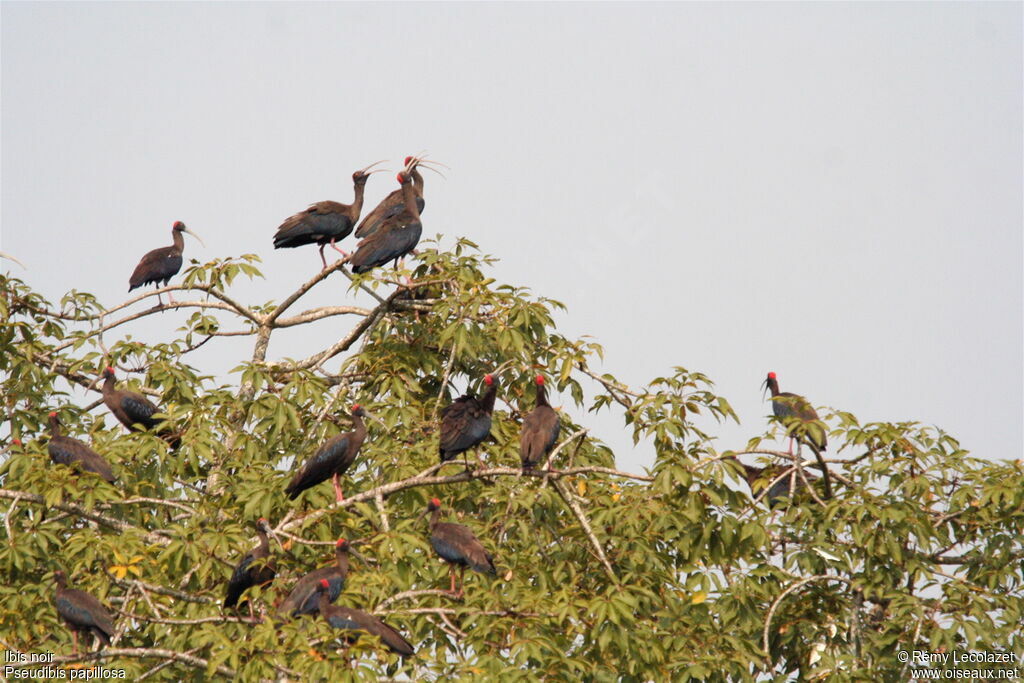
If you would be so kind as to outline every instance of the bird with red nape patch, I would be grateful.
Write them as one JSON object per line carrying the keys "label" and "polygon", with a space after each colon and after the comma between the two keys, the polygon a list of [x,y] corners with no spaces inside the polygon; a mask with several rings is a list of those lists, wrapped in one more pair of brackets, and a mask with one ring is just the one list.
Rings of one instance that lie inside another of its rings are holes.
{"label": "bird with red nape patch", "polygon": [[[333,627],[350,631],[361,631],[378,637],[383,645],[393,652],[404,658],[414,655],[414,647],[395,629],[376,617],[362,610],[331,605],[329,597],[330,585],[328,580],[322,578],[315,589],[318,599],[318,608],[322,617]],[[350,642],[354,642],[359,638],[358,634],[351,634],[346,639]]]}
{"label": "bird with red nape patch", "polygon": [[560,422],[558,414],[547,401],[544,376],[539,374],[535,378],[537,390],[535,407],[523,420],[520,442],[520,450],[522,469],[527,470],[534,469],[537,464],[550,453],[558,437],[560,430]]}
{"label": "bird with red nape patch", "polygon": [[[451,585],[449,592],[458,599],[463,596],[464,572],[467,567],[482,573],[496,574],[497,570],[491,556],[469,528],[461,524],[439,521],[441,503],[438,498],[432,498],[425,511],[421,513],[420,518],[429,513],[430,542],[432,547],[442,559],[449,564]],[[460,566],[460,589],[456,591],[455,566]]]}
{"label": "bird with red nape patch", "polygon": [[[800,395],[789,392],[780,392],[776,372],[769,372],[761,387],[771,393],[773,414],[782,421],[796,419],[805,424],[816,422],[820,423],[818,415],[807,399]],[[810,429],[806,429],[806,435],[797,437],[800,442],[809,446],[819,452],[826,450],[827,446],[827,438],[823,426],[813,425]],[[790,435],[789,444],[789,454],[792,455],[792,444],[794,437]]]}
{"label": "bird with red nape patch", "polygon": [[[406,210],[402,187],[400,187],[387,195],[362,221],[356,229],[354,235],[358,238],[366,238],[374,233],[388,220],[393,218]],[[407,156],[403,162],[407,171],[412,178],[417,212],[421,214],[426,206],[423,198],[424,180],[417,167],[424,161],[417,157]]]}
{"label": "bird with red nape patch", "polygon": [[353,431],[337,435],[326,441],[292,478],[284,491],[292,501],[306,490],[329,479],[333,482],[337,502],[341,502],[345,499],[338,478],[353,465],[367,435],[367,428],[363,418],[368,417],[380,422],[357,403],[351,408],[351,416],[354,427]]}
{"label": "bird with red nape patch", "polygon": [[289,595],[281,604],[278,609],[281,616],[292,617],[315,614],[318,609],[318,600],[317,587],[323,579],[328,582],[328,602],[335,602],[343,590],[349,569],[349,558],[350,546],[348,541],[341,537],[335,544],[336,563],[310,572],[297,581]]}
{"label": "bird with red nape patch", "polygon": [[[202,239],[194,232],[190,230],[180,221],[176,221],[172,228],[173,245],[152,250],[144,255],[130,277],[130,284],[129,291],[148,284],[155,284],[158,288],[161,282],[166,286],[171,278],[179,272],[183,262],[183,253],[184,241],[181,233],[187,233],[195,237],[205,247]],[[169,299],[172,304],[176,303],[169,291]],[[158,293],[158,300],[162,306],[162,300]]]}
{"label": "bird with red nape patch", "polygon": [[396,269],[400,260],[416,248],[422,233],[422,223],[412,184],[412,176],[407,169],[395,177],[401,186],[404,203],[404,210],[384,220],[376,230],[362,239],[350,260],[354,273],[363,273],[394,260]]}
{"label": "bird with red nape patch", "polygon": [[354,200],[352,204],[348,205],[333,201],[322,201],[312,204],[305,210],[289,217],[279,226],[273,240],[275,249],[296,247],[312,244],[318,244],[323,268],[327,268],[323,249],[329,244],[334,250],[348,258],[348,253],[336,246],[336,242],[341,240],[350,234],[359,220],[364,200],[365,186],[369,176],[386,169],[369,170],[384,161],[378,161],[353,173]]}
{"label": "bird with red nape patch", "polygon": [[490,435],[493,412],[498,384],[493,375],[487,373],[482,380],[488,388],[482,399],[477,399],[473,394],[468,392],[444,408],[441,413],[441,422],[439,448],[440,459],[442,463],[479,445]]}

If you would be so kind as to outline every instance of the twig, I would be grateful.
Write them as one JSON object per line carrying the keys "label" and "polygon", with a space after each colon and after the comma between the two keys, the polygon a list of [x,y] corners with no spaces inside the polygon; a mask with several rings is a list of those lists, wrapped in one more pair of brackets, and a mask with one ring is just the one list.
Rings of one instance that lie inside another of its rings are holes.
{"label": "twig", "polygon": [[606,556],[602,546],[593,531],[581,507],[560,484],[558,480],[550,480],[551,484],[574,513],[595,550],[603,566],[613,583],[618,584],[618,579],[613,569]]}
{"label": "twig", "polygon": [[843,577],[832,575],[814,575],[796,582],[792,584],[781,593],[773,602],[766,616],[762,634],[762,645],[766,660],[770,657],[769,648],[769,635],[770,627],[774,614],[782,600],[791,593],[805,585],[814,581],[823,581],[833,580],[843,582],[852,587],[852,581]]}
{"label": "twig", "polygon": [[442,399],[447,386],[454,363],[457,343],[453,341],[449,355],[440,385],[437,400],[434,407],[431,418],[431,423],[436,423]]}

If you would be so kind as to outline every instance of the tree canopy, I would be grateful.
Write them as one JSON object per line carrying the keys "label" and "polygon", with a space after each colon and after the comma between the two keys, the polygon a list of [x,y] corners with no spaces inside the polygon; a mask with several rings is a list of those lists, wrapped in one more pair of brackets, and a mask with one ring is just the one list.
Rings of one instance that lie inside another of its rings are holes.
{"label": "tree canopy", "polygon": [[[27,653],[53,652],[58,666],[121,668],[133,680],[268,680],[488,678],[611,681],[814,679],[895,680],[909,676],[900,651],[1000,650],[1024,655],[1023,461],[976,459],[941,429],[912,422],[863,423],[847,411],[819,407],[820,423],[751,423],[749,442],[721,449],[698,416],[739,420],[708,376],[678,366],[640,386],[629,386],[599,367],[603,349],[593,340],[567,338],[554,325],[561,303],[488,276],[492,260],[464,238],[443,248],[439,240],[421,243],[410,286],[401,286],[390,269],[353,276],[340,260],[277,302],[244,304],[231,293],[236,277],[260,277],[256,255],[193,263],[170,290],[186,298],[153,310],[150,292],[108,309],[88,293],[73,291],[51,303],[9,273],[2,277],[0,344],[5,421],[0,486],[4,539],[0,547],[0,647]],[[359,552],[337,605],[361,608],[387,621],[417,649],[402,660],[368,635],[351,644],[318,616],[280,620],[275,609],[299,577],[332,561],[339,537]],[[357,402],[376,416],[356,463],[343,478],[347,498],[338,503],[327,483],[289,500],[284,490],[292,474],[327,438],[350,429],[349,408]],[[487,372],[501,380],[490,439],[464,460],[438,463],[439,412],[466,388],[480,395]],[[444,520],[467,525],[493,556],[498,575],[467,573],[461,599],[448,594],[448,571],[431,548],[423,512],[434,496],[442,501]],[[77,656],[54,606],[54,571],[110,608],[118,628],[112,643],[95,653],[86,637]],[[96,379],[108,364],[117,368],[121,386],[145,395],[162,409],[181,442],[175,450],[154,431],[125,431],[102,404]],[[563,429],[548,465],[524,472],[518,464],[521,420],[534,406],[536,374],[543,374]],[[254,522],[268,519],[277,578],[244,594],[253,609],[222,609],[225,587],[236,563],[257,544]],[[621,415],[622,427],[653,450],[650,470],[623,472],[602,437],[577,423],[586,410]],[[49,460],[47,414],[56,410],[67,434],[88,444],[113,464],[116,483]],[[190,364],[193,350],[229,337],[250,336],[254,346],[225,379]],[[298,326],[325,338],[321,349],[305,358],[267,357],[273,333]],[[375,301],[369,309],[350,305],[339,289],[339,304],[296,311],[305,294],[324,282],[346,282]],[[822,458],[791,457],[777,447],[789,428],[826,430],[830,449]],[[189,311],[184,324],[154,345],[130,337],[133,321],[172,310]],[[325,320],[352,320],[344,335],[334,339]]]}

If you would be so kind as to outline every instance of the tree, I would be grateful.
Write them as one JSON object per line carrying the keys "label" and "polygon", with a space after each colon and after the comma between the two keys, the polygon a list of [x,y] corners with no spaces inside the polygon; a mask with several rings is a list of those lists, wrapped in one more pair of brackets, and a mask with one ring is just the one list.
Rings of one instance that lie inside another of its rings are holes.
{"label": "tree", "polygon": [[[236,677],[243,680],[479,677],[566,680],[751,680],[768,677],[893,680],[910,675],[900,651],[1024,650],[1022,462],[974,460],[948,433],[912,422],[862,424],[847,411],[820,411],[835,456],[823,459],[832,487],[825,495],[820,464],[763,446],[786,426],[773,423],[743,446],[721,452],[691,418],[702,413],[723,421],[737,417],[706,376],[680,367],[637,388],[592,369],[601,346],[558,334],[551,316],[562,304],[488,278],[489,259],[465,239],[446,249],[422,244],[411,288],[399,287],[388,269],[353,277],[339,261],[278,303],[245,306],[229,293],[236,276],[260,277],[253,255],[192,265],[174,287],[196,298],[154,310],[136,306],[152,292],[107,310],[91,295],[71,291],[55,306],[13,276],[3,278],[2,370],[5,418],[0,496],[5,501],[0,646],[28,653],[55,652],[54,664],[125,669],[128,679],[175,680]],[[417,648],[416,656],[401,661],[367,636],[348,646],[320,617],[281,622],[273,609],[298,577],[330,562],[339,536],[360,552],[338,604],[363,608],[389,621]],[[440,408],[491,371],[502,382],[491,435],[480,457],[438,465],[436,433]],[[283,491],[292,472],[325,439],[348,428],[347,410],[355,402],[378,415],[338,504],[326,483],[289,502]],[[447,520],[467,524],[495,557],[499,576],[467,575],[463,600],[448,595],[447,569],[432,552],[422,511],[435,495],[442,500]],[[108,363],[164,408],[182,443],[175,453],[153,432],[125,432],[96,399],[94,380]],[[70,654],[70,637],[53,608],[53,570],[67,570],[70,586],[92,593],[114,612],[119,632],[100,653]],[[536,372],[544,373],[562,403],[562,436],[546,468],[524,473],[518,465],[518,424],[533,405]],[[253,521],[270,519],[278,578],[247,593],[255,613],[221,609],[226,582],[239,558],[256,545]],[[610,449],[572,419],[584,410],[616,412],[635,439],[652,445],[655,465],[643,473],[620,472]],[[58,411],[70,435],[91,444],[115,465],[117,484],[49,462],[45,422],[50,408]],[[347,334],[304,359],[266,357],[272,334],[295,325],[317,330],[337,315],[354,320]],[[253,351],[224,382],[189,364],[191,351],[228,335],[253,337]],[[291,312],[310,289],[345,276],[377,302],[371,309],[341,304]],[[173,339],[146,347],[123,334],[135,320],[172,308],[195,309]]]}

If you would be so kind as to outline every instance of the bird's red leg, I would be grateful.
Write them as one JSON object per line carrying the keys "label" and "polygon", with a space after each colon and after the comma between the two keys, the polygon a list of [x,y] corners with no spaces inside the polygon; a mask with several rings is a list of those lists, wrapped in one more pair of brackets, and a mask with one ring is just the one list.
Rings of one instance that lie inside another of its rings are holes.
{"label": "bird's red leg", "polygon": [[73,642],[73,655],[77,656],[78,652],[78,642],[77,631],[72,630]]}
{"label": "bird's red leg", "polygon": [[175,305],[178,303],[174,300],[172,293],[169,290],[168,295],[170,304]]}
{"label": "bird's red leg", "polygon": [[464,594],[464,578],[465,566],[460,566],[460,572],[459,591],[455,597],[462,598]]}
{"label": "bird's red leg", "polygon": [[333,238],[330,243],[330,246],[337,251],[347,258],[349,257],[349,253],[346,252],[335,245],[335,241]]}
{"label": "bird's red leg", "polygon": [[450,565],[450,588],[449,593],[456,595],[455,586],[454,566]]}
{"label": "bird's red leg", "polygon": [[336,502],[340,503],[340,502],[344,501],[344,496],[342,490],[340,486],[338,474],[336,473],[332,476],[332,481],[334,488],[336,496]]}
{"label": "bird's red leg", "polygon": [[323,265],[323,269],[327,269],[327,266],[324,254],[324,249],[326,245],[325,244],[321,244],[319,248],[319,253],[321,257]]}

